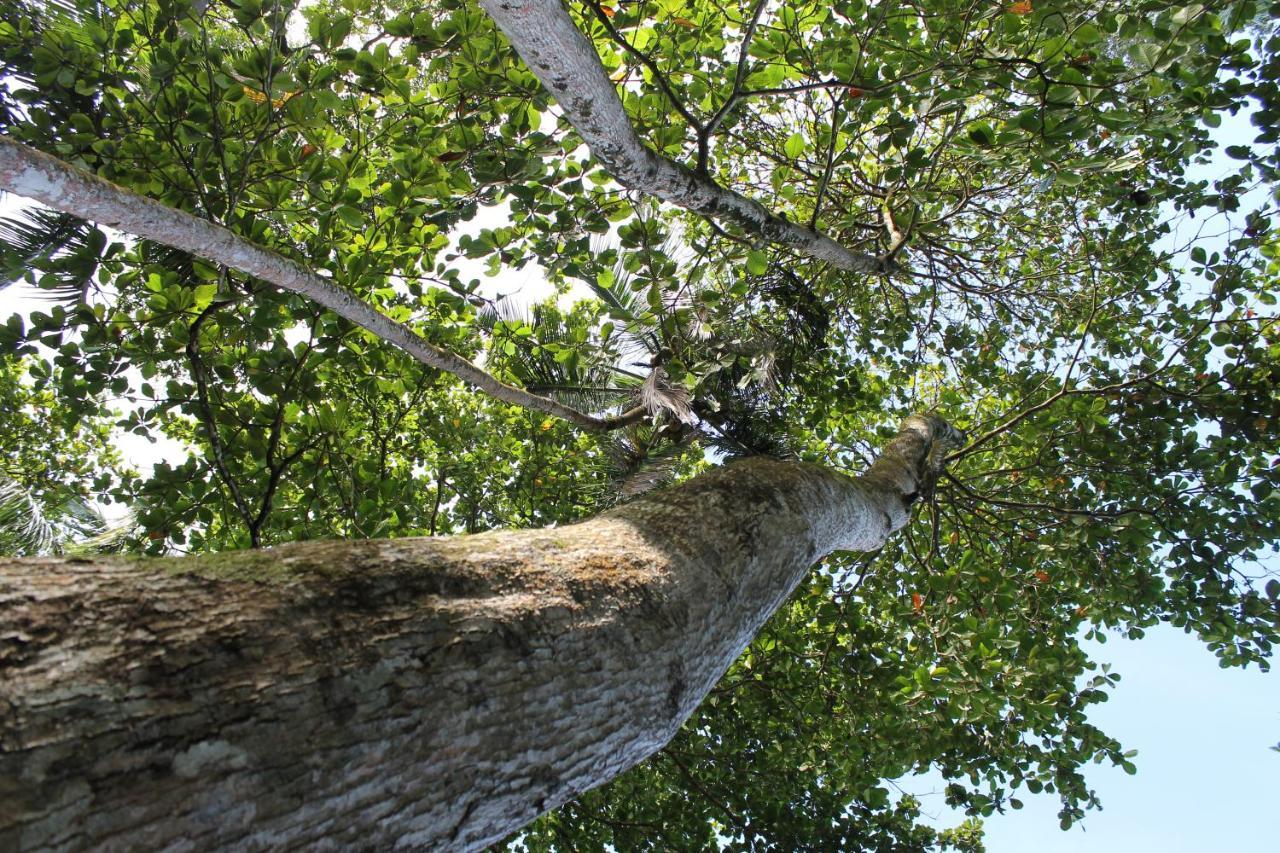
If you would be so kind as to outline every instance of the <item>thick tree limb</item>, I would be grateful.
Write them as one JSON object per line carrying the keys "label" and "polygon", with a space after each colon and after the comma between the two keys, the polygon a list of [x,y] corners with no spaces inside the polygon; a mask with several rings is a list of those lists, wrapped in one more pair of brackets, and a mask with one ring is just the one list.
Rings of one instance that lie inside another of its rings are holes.
{"label": "thick tree limb", "polygon": [[546,89],[553,95],[580,136],[608,172],[624,186],[709,217],[733,223],[755,235],[851,271],[870,274],[886,272],[893,265],[887,259],[855,253],[817,231],[774,214],[759,203],[716,184],[712,179],[655,153],[640,141],[593,46],[574,24],[560,0],[478,0]]}
{"label": "thick tree limb", "polygon": [[752,457],[571,527],[437,539],[300,543],[274,549],[177,559],[57,558],[0,561],[0,850],[341,848],[475,850],[504,837],[540,814],[612,778],[662,747],[818,559],[835,549],[874,550],[909,519],[909,504],[957,434],[941,420],[914,416],[864,477],[853,479],[819,467]]}
{"label": "thick tree limb", "polygon": [[0,137],[0,188],[54,208],[191,253],[196,256],[252,276],[308,298],[385,341],[399,347],[421,363],[452,374],[498,400],[556,416],[588,430],[607,431],[643,419],[647,413],[641,406],[615,417],[599,418],[505,383],[459,355],[432,344],[405,325],[388,318],[350,292],[283,255],[257,245],[219,225],[157,202],[11,139]]}

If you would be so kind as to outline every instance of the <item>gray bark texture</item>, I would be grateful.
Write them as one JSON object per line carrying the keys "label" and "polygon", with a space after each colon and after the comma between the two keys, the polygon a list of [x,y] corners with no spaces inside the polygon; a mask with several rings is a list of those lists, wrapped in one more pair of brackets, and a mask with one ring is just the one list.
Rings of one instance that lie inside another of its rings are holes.
{"label": "gray bark texture", "polygon": [[409,327],[387,317],[348,290],[283,255],[254,244],[222,226],[168,206],[107,181],[91,173],[15,141],[0,136],[0,188],[59,210],[184,251],[203,259],[252,276],[277,287],[301,295],[401,349],[421,363],[450,373],[497,399],[559,417],[587,430],[607,431],[641,419],[648,413],[641,406],[615,417],[596,417],[505,383],[459,355],[432,344]]}
{"label": "gray bark texture", "polygon": [[301,543],[268,550],[173,559],[37,558],[0,562],[0,850],[393,849],[474,850],[501,839],[540,814],[617,775],[662,747],[816,561],[835,549],[874,550],[908,520],[910,502],[935,471],[940,449],[959,435],[936,417],[911,417],[868,472],[857,480],[813,466],[759,458],[743,460],[571,527],[447,538]]}
{"label": "gray bark texture", "polygon": [[853,252],[827,236],[773,213],[758,202],[716,184],[710,177],[661,156],[641,143],[593,46],[574,24],[561,0],[479,0],[479,5],[489,14],[539,81],[553,95],[593,155],[616,180],[624,186],[709,217],[738,225],[749,233],[825,261],[841,269],[868,274],[885,273],[894,269],[890,260]]}

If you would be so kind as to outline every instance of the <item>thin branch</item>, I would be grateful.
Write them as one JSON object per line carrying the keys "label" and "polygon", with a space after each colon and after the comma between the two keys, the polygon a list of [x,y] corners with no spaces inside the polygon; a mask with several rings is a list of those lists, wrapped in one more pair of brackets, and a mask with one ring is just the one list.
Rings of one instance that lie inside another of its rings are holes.
{"label": "thin branch", "polygon": [[704,800],[715,807],[728,818],[732,825],[741,831],[747,839],[754,839],[756,834],[749,824],[726,803],[706,789],[701,783],[670,749],[661,754],[671,761],[694,789],[703,796]]}
{"label": "thin branch", "polygon": [[459,355],[432,344],[404,324],[388,318],[353,293],[279,253],[257,245],[223,227],[138,194],[21,143],[0,136],[0,188],[40,202],[48,206],[176,248],[299,294],[401,349],[425,365],[446,371],[498,400],[553,415],[590,431],[608,431],[639,421],[648,414],[641,406],[613,417],[596,417],[505,383]]}
{"label": "thin branch", "polygon": [[699,129],[698,143],[699,147],[697,168],[699,173],[706,174],[710,138],[733,106],[738,102],[746,75],[750,47],[760,18],[766,6],[765,0],[759,0],[744,31],[732,88],[729,96],[707,123],[705,127]]}
{"label": "thin branch", "polygon": [[206,320],[227,303],[214,302],[200,312],[189,327],[186,352],[197,389],[201,418],[208,436],[214,468],[228,489],[234,504],[250,535],[251,547],[257,548],[261,545],[251,511],[225,461],[225,455],[208,391],[205,369],[199,355],[199,343],[201,328]]}
{"label": "thin branch", "polygon": [[702,133],[702,124],[687,108],[673,90],[667,78],[649,55],[637,49],[619,32],[597,2],[587,2],[588,6],[614,42],[621,46],[626,52],[649,70],[655,83],[666,96],[671,105],[697,133]]}

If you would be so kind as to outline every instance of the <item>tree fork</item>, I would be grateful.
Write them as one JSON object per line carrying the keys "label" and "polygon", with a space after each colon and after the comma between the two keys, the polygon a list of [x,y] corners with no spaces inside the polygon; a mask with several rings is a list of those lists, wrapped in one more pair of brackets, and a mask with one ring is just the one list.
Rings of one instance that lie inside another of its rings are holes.
{"label": "tree fork", "polygon": [[478,849],[513,832],[542,813],[616,776],[662,747],[816,561],[835,549],[874,550],[909,519],[909,504],[937,473],[937,461],[962,435],[936,417],[912,416],[867,473],[855,480],[818,467],[758,457],[741,461],[570,527],[436,539],[300,543],[263,551],[158,559],[50,557],[0,563],[0,849],[264,848],[309,845]]}
{"label": "tree fork", "polygon": [[734,223],[748,232],[848,271],[866,274],[889,274],[897,269],[891,258],[853,252],[830,237],[773,213],[760,203],[721,186],[701,171],[694,171],[653,151],[641,142],[594,47],[573,22],[561,0],[478,0],[546,90],[553,96],[593,155],[621,185],[716,220]]}

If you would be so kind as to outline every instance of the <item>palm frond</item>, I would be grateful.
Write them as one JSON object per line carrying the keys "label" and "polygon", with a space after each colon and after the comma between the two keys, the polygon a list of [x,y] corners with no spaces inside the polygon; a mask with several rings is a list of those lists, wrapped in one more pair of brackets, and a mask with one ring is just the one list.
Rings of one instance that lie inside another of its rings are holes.
{"label": "palm frond", "polygon": [[136,525],[131,516],[116,524],[109,523],[100,510],[80,495],[70,492],[40,498],[21,483],[9,476],[0,473],[0,554],[11,556],[70,553],[101,553],[118,552],[132,548]]}
{"label": "palm frond", "polygon": [[23,556],[50,552],[55,541],[55,531],[33,495],[18,482],[0,474],[0,553],[9,556]]}
{"label": "palm frond", "polygon": [[603,411],[626,404],[633,397],[635,392],[632,388],[603,385],[593,386],[562,384],[544,384],[528,383],[524,386],[529,392],[549,397],[580,411],[591,412]]}
{"label": "palm frond", "polygon": [[647,305],[637,292],[631,290],[629,284],[631,276],[620,260],[609,275],[584,281],[603,304],[614,326],[611,336],[613,345],[621,360],[629,362],[637,359],[651,357],[659,351],[660,344],[652,329],[652,317]]}
{"label": "palm frond", "polygon": [[527,308],[520,300],[508,295],[497,299],[486,300],[476,308],[476,325],[485,332],[493,333],[499,322],[515,325],[520,323],[532,324],[532,317]]}
{"label": "palm frond", "polygon": [[731,458],[753,455],[766,455],[786,459],[796,456],[788,434],[788,421],[784,395],[768,388],[764,384],[751,382],[752,375],[744,368],[738,367],[718,372],[709,382],[707,398],[715,400],[716,409],[704,405],[698,408],[698,414],[705,425],[702,436],[715,451]]}
{"label": "palm frond", "polygon": [[0,290],[26,278],[32,278],[49,298],[65,302],[73,302],[83,299],[90,288],[107,242],[106,235],[91,224],[74,216],[40,207],[28,207],[9,217],[0,218]]}
{"label": "palm frond", "polygon": [[185,284],[196,284],[195,258],[191,253],[152,241],[140,241],[139,247],[140,254],[144,264],[159,266],[177,274],[177,280]]}
{"label": "palm frond", "polygon": [[636,425],[613,435],[605,449],[606,469],[609,481],[604,503],[614,504],[630,500],[652,490],[670,484],[673,480],[684,452],[690,446],[695,434],[689,430],[673,430],[647,425]]}
{"label": "palm frond", "polygon": [[[653,328],[664,318],[670,318],[678,308],[688,307],[692,299],[688,290],[664,291],[660,304],[651,304],[647,296],[648,286],[642,284],[636,287],[636,272],[628,265],[628,255],[619,256],[613,267],[593,277],[583,277],[582,280],[603,304],[611,319],[620,324],[617,328],[624,347],[654,355],[661,349],[661,343]],[[668,240],[658,249],[657,256],[667,258],[680,254],[681,245],[673,240]]]}
{"label": "palm frond", "polygon": [[64,0],[3,0],[3,19],[16,25],[9,30],[11,37],[0,59],[0,129],[7,129],[25,121],[32,103],[39,103],[50,111],[55,127],[71,114],[78,112],[88,115],[97,110],[93,95],[76,95],[73,103],[62,103],[57,99],[50,99],[37,83],[36,49],[41,46],[66,42],[73,43],[86,52],[97,52],[93,37],[81,23],[87,19],[101,22],[106,11],[105,4]]}
{"label": "palm frond", "polygon": [[546,395],[582,411],[603,411],[622,405],[634,396],[636,380],[617,371],[606,349],[581,348],[558,309],[551,306],[535,306],[530,310],[514,300],[504,299],[478,309],[478,325],[491,334],[498,336],[501,324],[523,332],[502,340],[513,347],[495,354],[493,361],[531,392]]}
{"label": "palm frond", "polygon": [[763,281],[763,294],[783,312],[783,325],[781,338],[784,343],[777,351],[778,371],[783,382],[787,379],[795,362],[806,354],[818,351],[824,346],[831,323],[830,310],[816,294],[812,285],[781,265],[774,265]]}
{"label": "palm frond", "polygon": [[702,430],[701,438],[716,455],[729,459],[760,455],[783,459],[792,459],[796,455],[783,434],[770,428],[760,420],[734,419],[727,418]]}
{"label": "palm frond", "polygon": [[138,550],[141,542],[142,531],[135,516],[130,512],[118,521],[109,522],[99,514],[102,526],[95,534],[87,532],[83,537],[63,544],[63,552],[70,554],[119,554]]}

